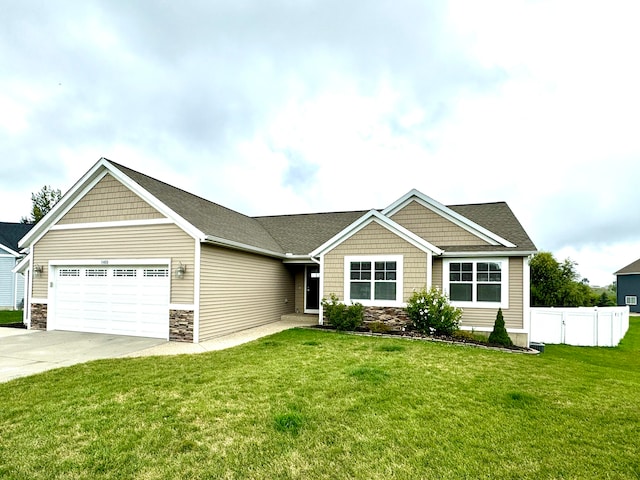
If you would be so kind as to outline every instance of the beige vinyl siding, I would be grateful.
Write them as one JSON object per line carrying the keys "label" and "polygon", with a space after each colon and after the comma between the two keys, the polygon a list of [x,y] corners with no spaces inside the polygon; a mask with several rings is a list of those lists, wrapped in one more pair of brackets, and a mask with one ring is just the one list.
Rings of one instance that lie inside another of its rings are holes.
{"label": "beige vinyl siding", "polygon": [[34,264],[43,265],[44,271],[40,278],[34,278],[33,296],[37,298],[46,298],[48,293],[48,262],[52,260],[116,259],[171,258],[173,266],[181,262],[188,267],[185,278],[178,280],[172,274],[171,283],[171,303],[194,303],[193,286],[194,282],[193,275],[195,240],[174,224],[157,225],[101,228],[87,228],[68,230],[50,230],[34,246]]}
{"label": "beige vinyl siding", "polygon": [[165,218],[162,214],[156,210],[111,175],[107,174],[75,205],[56,223],[61,224],[67,224],[101,222],[150,219]]}
{"label": "beige vinyl siding", "polygon": [[276,321],[284,314],[294,312],[295,304],[294,275],[280,260],[239,251],[203,244],[201,252],[200,341],[229,333]]}
{"label": "beige vinyl siding", "polygon": [[374,221],[327,253],[324,258],[324,286],[322,294],[322,298],[328,298],[333,293],[344,301],[344,257],[350,255],[403,255],[404,282],[403,287],[403,301],[407,300],[411,295],[414,289],[420,289],[426,287],[427,254],[404,240]]}
{"label": "beige vinyl siding", "polygon": [[[508,329],[523,329],[523,257],[511,257],[509,260],[509,309],[503,309],[503,313],[505,324]],[[464,308],[461,322],[461,326],[486,327],[493,327],[497,313],[497,309],[484,309]]]}
{"label": "beige vinyl siding", "polygon": [[441,247],[450,246],[459,246],[488,245],[489,243],[478,237],[438,214],[414,201],[413,201],[392,216],[392,220],[434,245]]}
{"label": "beige vinyl siding", "polygon": [[432,257],[432,286],[439,288],[441,291],[443,287],[443,263],[442,258],[438,257]]}
{"label": "beige vinyl siding", "polygon": [[304,266],[297,266],[294,268],[295,282],[295,311],[299,313],[304,313],[305,304],[305,279],[306,271]]}

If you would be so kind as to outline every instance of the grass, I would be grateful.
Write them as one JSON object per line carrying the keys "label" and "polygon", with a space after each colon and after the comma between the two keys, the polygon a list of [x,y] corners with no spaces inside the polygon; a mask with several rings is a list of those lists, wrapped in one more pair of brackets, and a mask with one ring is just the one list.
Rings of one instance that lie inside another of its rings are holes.
{"label": "grass", "polygon": [[90,362],[0,384],[0,479],[137,478],[141,479],[206,478],[299,479],[359,478],[374,479],[461,478],[638,478],[640,474],[640,318],[633,317],[630,330],[619,348],[547,346],[544,355],[534,356],[428,342],[356,336],[323,331],[295,329],[229,350],[189,356],[121,359]]}
{"label": "grass", "polygon": [[23,310],[0,310],[0,324],[4,324],[21,323],[23,322]]}

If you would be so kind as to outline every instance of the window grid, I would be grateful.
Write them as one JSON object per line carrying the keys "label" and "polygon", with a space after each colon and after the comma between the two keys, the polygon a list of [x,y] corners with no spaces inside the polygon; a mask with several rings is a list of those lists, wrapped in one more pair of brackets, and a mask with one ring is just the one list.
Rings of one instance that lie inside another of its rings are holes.
{"label": "window grid", "polygon": [[625,305],[637,305],[637,296],[633,295],[631,296],[625,296]]}
{"label": "window grid", "polygon": [[164,268],[151,268],[149,269],[144,269],[143,276],[146,277],[167,277],[169,276],[168,271],[168,269]]}
{"label": "window grid", "polygon": [[451,300],[455,302],[499,303],[502,301],[503,277],[502,273],[503,267],[501,262],[497,261],[471,261],[467,262],[449,262],[449,295]]}
{"label": "window grid", "polygon": [[399,273],[397,260],[385,259],[373,259],[372,257],[371,261],[367,259],[350,261],[348,264],[349,272],[349,282],[348,287],[349,293],[349,297],[352,301],[385,302],[397,302],[398,282],[398,277]]}
{"label": "window grid", "polygon": [[85,272],[85,276],[88,277],[106,277],[107,273],[106,269],[86,269]]}
{"label": "window grid", "polygon": [[59,270],[59,276],[62,277],[75,277],[80,276],[80,269],[78,268],[70,268],[72,269],[66,268],[64,268]]}
{"label": "window grid", "polygon": [[136,269],[114,269],[113,272],[113,276],[116,277],[136,277],[137,273]]}

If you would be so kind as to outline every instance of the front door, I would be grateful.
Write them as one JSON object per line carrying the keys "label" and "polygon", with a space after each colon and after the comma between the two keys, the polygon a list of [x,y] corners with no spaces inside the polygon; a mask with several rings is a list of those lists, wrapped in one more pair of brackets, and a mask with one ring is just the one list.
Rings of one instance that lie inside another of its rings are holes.
{"label": "front door", "polygon": [[320,295],[319,291],[320,287],[320,271],[319,266],[306,266],[305,285],[305,313],[319,313]]}

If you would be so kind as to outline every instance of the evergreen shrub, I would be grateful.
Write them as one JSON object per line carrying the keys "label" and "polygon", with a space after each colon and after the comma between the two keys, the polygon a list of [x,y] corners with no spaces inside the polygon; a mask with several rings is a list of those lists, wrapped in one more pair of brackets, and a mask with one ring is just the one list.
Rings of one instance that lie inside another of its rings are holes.
{"label": "evergreen shrub", "polygon": [[512,341],[509,336],[506,329],[502,311],[499,307],[497,314],[493,330],[490,335],[488,340],[490,344],[505,346],[509,346],[513,345]]}

